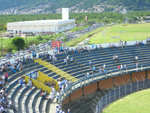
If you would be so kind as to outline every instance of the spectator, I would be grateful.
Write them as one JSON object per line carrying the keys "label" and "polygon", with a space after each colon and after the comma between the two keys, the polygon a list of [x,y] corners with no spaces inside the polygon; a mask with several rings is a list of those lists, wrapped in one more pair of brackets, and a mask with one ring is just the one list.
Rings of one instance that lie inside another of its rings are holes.
{"label": "spectator", "polygon": [[99,69],[99,73],[102,73],[102,69],[100,67]]}
{"label": "spectator", "polygon": [[120,69],[121,67],[121,71],[123,69],[123,65],[121,63]]}
{"label": "spectator", "polygon": [[49,79],[48,86],[51,87],[52,83],[50,81]]}
{"label": "spectator", "polygon": [[90,59],[89,64],[89,69],[92,65],[92,61]]}
{"label": "spectator", "polygon": [[70,63],[71,62],[75,63],[75,61],[73,57],[73,55],[70,59]]}
{"label": "spectator", "polygon": [[87,79],[90,75],[87,71]]}
{"label": "spectator", "polygon": [[50,94],[51,103],[54,99],[54,94],[53,89]]}
{"label": "spectator", "polygon": [[124,43],[125,49],[127,45],[127,44],[126,40]]}
{"label": "spectator", "polygon": [[34,49],[32,53],[33,59],[33,61],[36,57],[36,51]]}
{"label": "spectator", "polygon": [[32,89],[32,81],[30,77],[29,81],[29,85],[31,91]]}
{"label": "spectator", "polygon": [[148,37],[147,36],[146,41],[148,45],[149,41]]}
{"label": "spectator", "polygon": [[104,70],[105,74],[107,71],[106,67]]}
{"label": "spectator", "polygon": [[138,68],[139,64],[140,63],[136,62],[136,68]]}
{"label": "spectator", "polygon": [[46,85],[47,87],[48,84],[46,80],[45,79],[44,85]]}
{"label": "spectator", "polygon": [[9,83],[8,82],[8,74],[9,73],[5,72],[5,84]]}
{"label": "spectator", "polygon": [[104,70],[106,67],[105,63],[103,66]]}
{"label": "spectator", "polygon": [[112,45],[114,49],[116,49],[116,45],[114,44]]}
{"label": "spectator", "polygon": [[118,70],[120,70],[120,65],[118,65]]}
{"label": "spectator", "polygon": [[99,47],[99,49],[102,49],[103,48],[100,44]]}
{"label": "spectator", "polygon": [[138,56],[135,56],[135,62],[138,62]]}
{"label": "spectator", "polygon": [[135,46],[138,46],[139,45],[136,40]]}
{"label": "spectator", "polygon": [[124,66],[125,70],[127,68],[125,63]]}
{"label": "spectator", "polygon": [[93,66],[93,73],[97,72],[96,71],[95,66]]}
{"label": "spectator", "polygon": [[43,90],[40,95],[43,99],[49,99],[45,96],[45,92]]}

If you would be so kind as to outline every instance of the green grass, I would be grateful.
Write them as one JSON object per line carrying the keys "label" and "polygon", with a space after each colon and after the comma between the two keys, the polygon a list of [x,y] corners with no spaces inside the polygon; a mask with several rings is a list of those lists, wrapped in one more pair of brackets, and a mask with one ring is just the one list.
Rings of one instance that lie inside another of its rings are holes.
{"label": "green grass", "polygon": [[148,90],[143,90],[132,94],[125,97],[116,101],[111,104],[105,109],[104,108],[103,113],[150,113],[149,107],[150,103],[150,89],[146,89]]}
{"label": "green grass", "polygon": [[79,43],[83,41],[88,38],[92,38],[93,36],[97,36],[100,32],[101,31],[102,31],[104,27],[100,27],[102,28],[99,28],[95,30],[81,36],[73,40],[66,43],[66,45],[73,46],[75,46]]}
{"label": "green grass", "polygon": [[[150,36],[150,23],[147,23],[143,24],[129,24],[126,26],[119,25],[115,25],[111,27],[106,27],[105,32],[105,43],[119,42],[120,39],[123,41],[129,41],[140,40],[144,40],[148,37]],[[89,40],[89,44],[95,44],[104,43],[104,38],[103,33],[104,31],[98,34],[98,35],[94,37]],[[126,31],[126,33],[117,33],[120,31]],[[114,39],[110,38],[113,37],[120,37],[120,38]]]}

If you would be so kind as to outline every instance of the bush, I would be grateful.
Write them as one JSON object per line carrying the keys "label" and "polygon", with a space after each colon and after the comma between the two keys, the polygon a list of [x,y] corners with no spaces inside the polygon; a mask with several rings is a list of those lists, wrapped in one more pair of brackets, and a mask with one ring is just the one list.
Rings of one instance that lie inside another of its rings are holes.
{"label": "bush", "polygon": [[8,44],[6,48],[7,50],[7,52],[12,52],[14,49],[16,52],[17,48],[14,44],[10,43],[11,44]]}
{"label": "bush", "polygon": [[38,35],[37,38],[40,42],[41,41],[43,40],[42,36]]}
{"label": "bush", "polygon": [[18,50],[24,49],[25,45],[25,40],[22,38],[20,37],[16,37],[12,39],[14,40],[11,41],[11,44],[13,44],[17,47],[17,51]]}

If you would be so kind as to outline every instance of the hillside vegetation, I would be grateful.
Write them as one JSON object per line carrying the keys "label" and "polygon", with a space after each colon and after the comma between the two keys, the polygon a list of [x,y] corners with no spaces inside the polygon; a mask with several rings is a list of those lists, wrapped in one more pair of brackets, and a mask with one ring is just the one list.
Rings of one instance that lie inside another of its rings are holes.
{"label": "hillside vegetation", "polygon": [[76,4],[80,4],[78,6],[79,10],[81,8],[86,9],[92,7],[94,5],[95,5],[99,4],[103,2],[107,2],[107,5],[113,5],[111,9],[110,7],[110,12],[112,8],[116,6],[121,6],[123,4],[124,7],[127,7],[128,10],[133,10],[137,11],[142,10],[150,10],[150,0],[1,0],[0,3],[0,11],[3,10],[14,7],[17,7],[24,6],[24,9],[27,9],[28,8],[37,6],[45,4],[50,3],[50,6],[44,10],[46,10],[55,11],[56,9],[64,7],[72,7],[76,5]]}

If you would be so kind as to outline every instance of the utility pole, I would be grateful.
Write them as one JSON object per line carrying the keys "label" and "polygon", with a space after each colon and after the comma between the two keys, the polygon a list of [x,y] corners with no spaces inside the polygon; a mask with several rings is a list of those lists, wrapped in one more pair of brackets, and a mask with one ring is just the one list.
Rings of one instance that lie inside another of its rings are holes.
{"label": "utility pole", "polygon": [[26,33],[26,51],[27,49],[27,31]]}
{"label": "utility pole", "polygon": [[2,35],[0,35],[1,37],[1,56],[3,56],[3,52],[2,41]]}
{"label": "utility pole", "polygon": [[55,39],[56,37],[56,24],[55,26]]}

